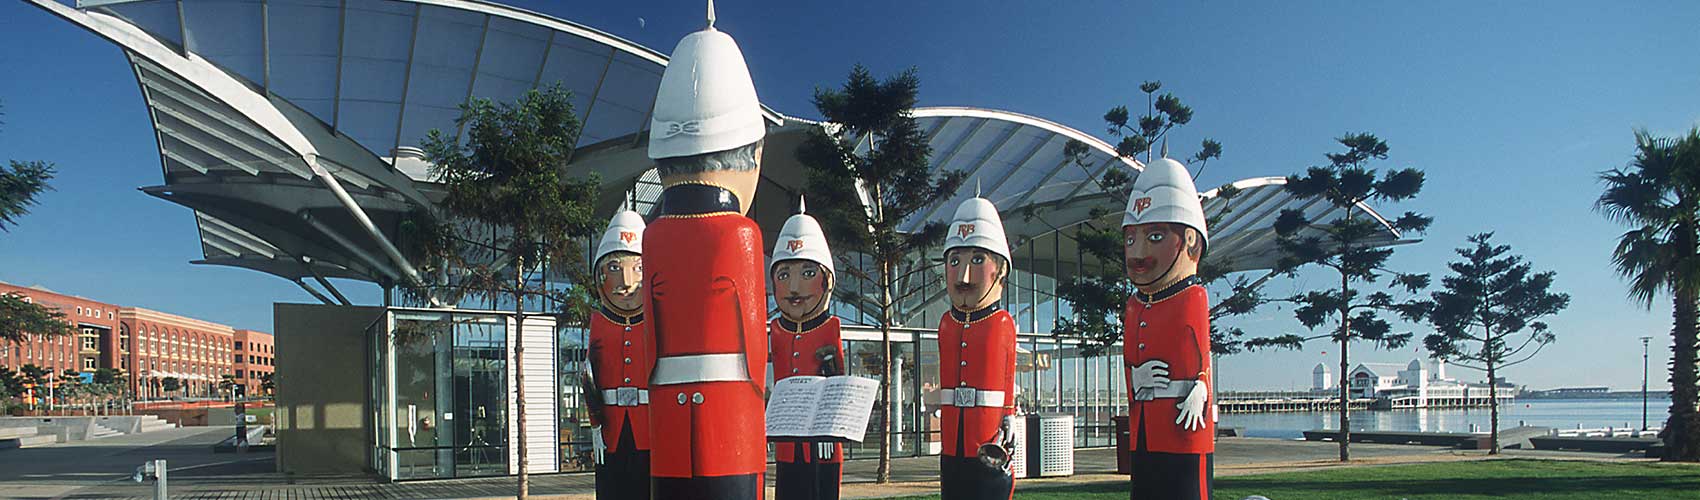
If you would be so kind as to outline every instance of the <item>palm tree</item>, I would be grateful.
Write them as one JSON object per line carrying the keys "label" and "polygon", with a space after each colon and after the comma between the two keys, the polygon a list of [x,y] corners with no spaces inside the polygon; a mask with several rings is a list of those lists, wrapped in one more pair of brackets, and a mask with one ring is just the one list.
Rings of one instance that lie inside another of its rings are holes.
{"label": "palm tree", "polygon": [[1673,359],[1671,364],[1672,404],[1663,435],[1665,444],[1664,461],[1700,461],[1700,414],[1697,410],[1697,331],[1700,318],[1700,188],[1700,129],[1692,129],[1684,136],[1672,138],[1653,137],[1645,131],[1636,131],[1637,154],[1628,166],[1601,172],[1600,177],[1606,187],[1594,207],[1608,218],[1631,227],[1620,237],[1612,259],[1619,274],[1630,282],[1628,297],[1649,308],[1659,293],[1669,293],[1673,300]]}
{"label": "palm tree", "polygon": [[233,401],[234,399],[234,394],[233,389],[237,384],[233,374],[223,374],[217,384],[222,396],[223,394],[229,394]]}
{"label": "palm tree", "polygon": [[162,379],[160,385],[163,395],[168,395],[173,392],[178,390],[181,386],[181,381],[175,377],[167,377]]}

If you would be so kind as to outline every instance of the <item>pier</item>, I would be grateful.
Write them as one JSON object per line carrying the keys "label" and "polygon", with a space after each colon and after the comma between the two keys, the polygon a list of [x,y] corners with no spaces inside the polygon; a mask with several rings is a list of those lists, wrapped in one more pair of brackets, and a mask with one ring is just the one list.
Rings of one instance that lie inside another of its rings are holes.
{"label": "pier", "polygon": [[[1237,391],[1219,393],[1218,410],[1222,414],[1243,413],[1294,412],[1338,411],[1340,402],[1338,396],[1321,395],[1310,391]],[[1354,398],[1349,401],[1348,410],[1367,410],[1373,408],[1377,400],[1372,398]]]}

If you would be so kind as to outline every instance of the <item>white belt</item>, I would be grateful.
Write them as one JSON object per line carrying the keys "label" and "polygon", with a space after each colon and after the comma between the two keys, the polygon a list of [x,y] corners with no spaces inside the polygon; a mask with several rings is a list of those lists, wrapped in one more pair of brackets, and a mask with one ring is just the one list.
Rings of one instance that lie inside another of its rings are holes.
{"label": "white belt", "polygon": [[664,357],[657,360],[652,373],[651,385],[667,385],[702,382],[731,381],[749,381],[747,357],[741,353],[732,354],[710,354]]}
{"label": "white belt", "polygon": [[603,397],[605,404],[624,407],[633,407],[642,405],[646,405],[650,403],[650,397],[648,389],[641,389],[634,387],[620,387],[613,389],[608,389],[602,390]]}
{"label": "white belt", "polygon": [[949,390],[953,393],[951,398],[941,403],[946,406],[953,406],[961,408],[976,407],[1003,407],[1005,400],[1005,391],[980,390],[972,387],[959,387]]}
{"label": "white belt", "polygon": [[1173,380],[1164,388],[1142,388],[1135,392],[1134,401],[1147,401],[1166,398],[1177,399],[1187,397],[1197,382],[1193,380]]}

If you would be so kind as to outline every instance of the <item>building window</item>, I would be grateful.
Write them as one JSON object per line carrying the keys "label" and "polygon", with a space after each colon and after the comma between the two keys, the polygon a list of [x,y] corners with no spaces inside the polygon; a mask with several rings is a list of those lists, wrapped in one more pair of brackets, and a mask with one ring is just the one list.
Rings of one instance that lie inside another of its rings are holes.
{"label": "building window", "polygon": [[86,371],[91,371],[96,369],[96,360],[91,357],[83,358],[83,369]]}
{"label": "building window", "polygon": [[122,358],[120,360],[120,369],[127,371],[129,367],[128,359]]}
{"label": "building window", "polygon": [[238,341],[234,343],[234,349],[237,350],[241,350],[242,348],[243,342]]}
{"label": "building window", "polygon": [[234,363],[239,363],[237,364],[243,363],[243,360],[242,355],[238,354],[239,355],[234,355]]}
{"label": "building window", "polygon": [[84,337],[82,340],[82,348],[85,350],[97,350],[97,339],[93,337]]}

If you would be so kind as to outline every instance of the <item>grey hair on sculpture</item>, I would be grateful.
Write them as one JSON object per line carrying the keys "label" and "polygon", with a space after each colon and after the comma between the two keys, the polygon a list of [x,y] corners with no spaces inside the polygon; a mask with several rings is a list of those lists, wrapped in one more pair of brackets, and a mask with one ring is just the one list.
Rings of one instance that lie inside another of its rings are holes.
{"label": "grey hair on sculpture", "polygon": [[759,158],[756,158],[756,152],[765,141],[759,140],[747,145],[727,150],[688,156],[656,159],[657,175],[664,177],[673,175],[688,174],[716,171],[749,171],[759,168]]}

